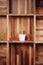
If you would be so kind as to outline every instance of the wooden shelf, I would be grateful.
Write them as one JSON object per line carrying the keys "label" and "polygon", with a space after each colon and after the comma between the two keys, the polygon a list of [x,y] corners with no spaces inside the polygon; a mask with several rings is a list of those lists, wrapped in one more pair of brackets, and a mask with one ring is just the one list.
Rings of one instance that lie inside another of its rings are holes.
{"label": "wooden shelf", "polygon": [[36,55],[40,56],[43,56],[43,52],[40,52]]}
{"label": "wooden shelf", "polygon": [[7,14],[10,16],[34,16],[34,14]]}
{"label": "wooden shelf", "polygon": [[34,14],[37,16],[43,16],[43,14],[39,13],[41,14]]}
{"label": "wooden shelf", "polygon": [[[19,34],[20,34],[22,29],[24,29],[26,36],[26,40],[29,41],[27,40],[32,41],[33,41],[34,37],[34,23],[33,25],[34,21],[34,17],[33,16],[31,17],[32,16],[26,17],[28,16],[24,17],[25,16],[21,17],[12,17],[14,16],[11,17],[10,15],[9,20],[9,24],[10,22],[9,27],[11,29],[10,32],[10,36],[9,40],[13,41],[14,39],[14,41],[17,40],[18,42],[19,38]],[[15,22],[14,23],[14,21],[15,21]],[[33,22],[32,23],[32,21],[33,21]],[[32,26],[31,27],[31,25],[32,25]],[[24,28],[24,26],[25,26],[25,27]]]}
{"label": "wooden shelf", "polygon": [[11,41],[8,43],[34,43],[34,41]]}
{"label": "wooden shelf", "polygon": [[41,42],[43,45],[43,41],[39,41],[41,40],[37,41],[35,42],[40,44]]}
{"label": "wooden shelf", "polygon": [[0,6],[0,8],[7,8],[7,6]]}
{"label": "wooden shelf", "polygon": [[43,64],[43,62],[37,61],[36,60],[36,64]]}
{"label": "wooden shelf", "polygon": [[41,27],[36,27],[36,29],[43,29],[43,27],[39,26]]}
{"label": "wooden shelf", "polygon": [[0,41],[0,43],[7,43],[9,41]]}

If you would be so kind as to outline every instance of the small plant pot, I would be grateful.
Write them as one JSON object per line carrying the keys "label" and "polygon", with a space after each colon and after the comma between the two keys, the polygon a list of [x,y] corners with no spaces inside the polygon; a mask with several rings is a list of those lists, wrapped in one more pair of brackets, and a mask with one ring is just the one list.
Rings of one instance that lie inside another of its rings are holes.
{"label": "small plant pot", "polygon": [[19,41],[25,41],[25,36],[27,35],[23,34],[19,34]]}

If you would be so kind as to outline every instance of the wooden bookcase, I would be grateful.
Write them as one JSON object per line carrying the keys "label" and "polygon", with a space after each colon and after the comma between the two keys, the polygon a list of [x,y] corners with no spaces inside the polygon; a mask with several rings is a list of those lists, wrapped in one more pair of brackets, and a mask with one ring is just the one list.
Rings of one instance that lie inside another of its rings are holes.
{"label": "wooden bookcase", "polygon": [[[43,65],[43,0],[0,0],[0,65]],[[20,35],[22,28],[24,30],[26,35],[25,40],[26,41],[20,41],[19,38],[19,33]]]}

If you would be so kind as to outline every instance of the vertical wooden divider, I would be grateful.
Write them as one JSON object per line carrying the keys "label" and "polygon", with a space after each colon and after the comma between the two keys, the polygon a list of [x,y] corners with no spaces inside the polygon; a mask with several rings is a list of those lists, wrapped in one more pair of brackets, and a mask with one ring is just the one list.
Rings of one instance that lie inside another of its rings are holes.
{"label": "vertical wooden divider", "polygon": [[35,57],[36,45],[36,15],[34,15],[34,65],[35,65]]}
{"label": "vertical wooden divider", "polygon": [[[36,35],[35,36],[36,31],[35,33],[36,26],[36,22],[35,19],[36,19],[34,15],[34,43],[36,39],[35,37]],[[34,58],[33,63],[34,61],[33,65],[35,65],[35,43],[34,46]]]}
{"label": "vertical wooden divider", "polygon": [[36,42],[36,15],[34,15],[34,42]]}
{"label": "vertical wooden divider", "polygon": [[[2,37],[2,26],[1,28],[1,39]],[[2,16],[1,18],[1,27],[2,25]]]}
{"label": "vertical wooden divider", "polygon": [[35,54],[36,54],[35,50],[36,52],[36,43],[34,43],[34,60],[33,65],[35,65],[35,61],[36,62],[35,60],[36,58]]}
{"label": "vertical wooden divider", "polygon": [[9,65],[9,16],[7,14],[7,65]]}
{"label": "vertical wooden divider", "polygon": [[7,41],[9,41],[9,15],[7,15]]}
{"label": "vertical wooden divider", "polygon": [[7,65],[10,65],[10,60],[9,49],[9,42],[7,42]]}
{"label": "vertical wooden divider", "polygon": [[11,40],[13,40],[13,35],[14,37],[13,30],[14,30],[13,27],[13,23],[14,21],[12,16],[11,25]]}
{"label": "vertical wooden divider", "polygon": [[[0,31],[1,29],[1,22],[0,23]],[[1,21],[1,17],[0,20]],[[1,30],[0,33],[1,34]],[[1,38],[1,35],[0,36]]]}

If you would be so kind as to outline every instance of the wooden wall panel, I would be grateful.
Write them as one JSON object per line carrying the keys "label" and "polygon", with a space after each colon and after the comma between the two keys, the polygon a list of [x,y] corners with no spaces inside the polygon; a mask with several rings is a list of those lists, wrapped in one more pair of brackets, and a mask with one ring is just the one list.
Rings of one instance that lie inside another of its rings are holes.
{"label": "wooden wall panel", "polygon": [[7,22],[6,17],[0,17],[0,40],[2,40],[6,41],[7,39]]}

